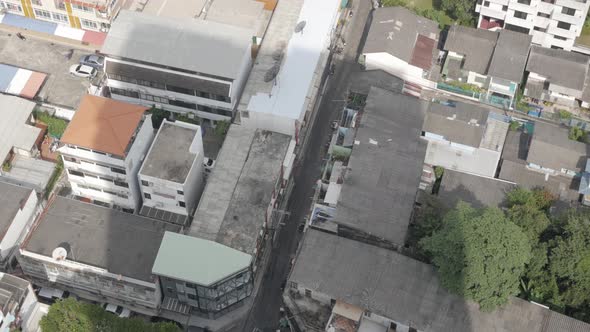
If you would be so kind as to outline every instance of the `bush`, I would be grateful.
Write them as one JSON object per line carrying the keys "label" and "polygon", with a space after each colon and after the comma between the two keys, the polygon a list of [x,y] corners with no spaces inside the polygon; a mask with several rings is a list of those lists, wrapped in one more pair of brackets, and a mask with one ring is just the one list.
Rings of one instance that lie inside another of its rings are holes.
{"label": "bush", "polygon": [[571,113],[566,110],[559,109],[558,114],[560,119],[568,120],[572,118],[572,113]]}
{"label": "bush", "polygon": [[63,170],[63,159],[58,154],[57,159],[57,163],[53,173],[46,186],[44,196],[47,199],[51,193],[57,181],[60,177]]}
{"label": "bush", "polygon": [[569,132],[568,137],[571,140],[582,142],[586,142],[587,140],[587,135],[585,131],[581,128],[576,126],[572,127],[571,127]]}
{"label": "bush", "polygon": [[46,112],[44,112],[37,110],[33,111],[34,118],[38,121],[45,123],[48,127],[48,131],[50,135],[57,138],[61,138],[66,128],[68,123],[67,121],[53,116]]}
{"label": "bush", "polygon": [[519,127],[520,129],[521,124],[517,121],[510,121],[509,130],[514,131],[518,130]]}

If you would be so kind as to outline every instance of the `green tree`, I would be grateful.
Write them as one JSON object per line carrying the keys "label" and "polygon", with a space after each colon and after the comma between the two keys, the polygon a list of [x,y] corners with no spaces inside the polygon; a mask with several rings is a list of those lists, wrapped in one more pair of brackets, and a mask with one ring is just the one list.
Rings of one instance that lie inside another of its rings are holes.
{"label": "green tree", "polygon": [[529,239],[529,244],[534,245],[539,242],[540,235],[546,230],[550,223],[550,221],[545,211],[539,209],[532,205],[515,205],[510,208],[507,213],[508,218],[515,224],[519,226]]}
{"label": "green tree", "polygon": [[138,318],[120,318],[112,314],[107,312],[99,306],[88,303],[79,302],[72,298],[67,298],[51,305],[48,314],[41,319],[40,326],[44,332],[61,332],[65,331],[72,332],[114,332],[118,331],[135,332],[180,332],[180,329],[175,325],[171,323],[148,323]]}
{"label": "green tree", "polygon": [[475,8],[476,1],[470,0],[440,0],[440,8],[448,15],[452,18],[456,20],[459,24],[466,25],[473,25],[474,22]]}
{"label": "green tree", "polygon": [[159,129],[163,120],[168,118],[170,115],[170,113],[160,108],[156,108],[154,105],[149,111],[152,115],[152,124],[154,129]]}
{"label": "green tree", "polygon": [[536,188],[532,190],[525,189],[521,187],[519,187],[509,192],[506,196],[506,199],[508,207],[512,207],[516,205],[530,205],[530,206],[540,210],[545,210],[549,209],[555,198],[550,192],[543,188]]}
{"label": "green tree", "polygon": [[586,142],[586,132],[581,128],[576,126],[572,126],[569,131],[568,138],[571,140],[582,142]]}
{"label": "green tree", "polygon": [[530,260],[531,248],[527,238],[520,228],[508,220],[502,211],[496,208],[488,208],[480,210],[476,210],[466,203],[460,202],[456,207],[444,216],[442,228],[431,236],[421,240],[420,244],[432,258],[433,263],[438,269],[442,285],[451,291],[479,303],[481,309],[485,311],[493,310],[497,306],[506,303],[509,297],[518,293],[520,276],[524,273],[525,264]]}

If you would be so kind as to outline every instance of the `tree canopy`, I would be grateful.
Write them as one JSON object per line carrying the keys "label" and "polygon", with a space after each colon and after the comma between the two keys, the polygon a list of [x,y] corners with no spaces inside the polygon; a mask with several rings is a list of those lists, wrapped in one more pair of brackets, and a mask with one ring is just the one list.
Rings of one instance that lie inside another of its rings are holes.
{"label": "tree canopy", "polygon": [[477,210],[466,203],[460,202],[457,207],[445,215],[442,227],[432,235],[421,240],[420,245],[431,257],[434,264],[438,269],[442,285],[446,288],[455,293],[478,302],[482,310],[489,311],[500,305],[506,303],[509,297],[518,293],[520,279],[531,256],[531,248],[527,236],[521,231],[520,227],[509,221],[503,212],[496,208],[489,208]]}
{"label": "tree canopy", "polygon": [[139,332],[179,332],[181,331],[174,323],[148,323],[138,318],[120,318],[112,314],[105,311],[102,307],[88,303],[80,302],[72,298],[69,298],[59,301],[51,305],[48,314],[42,318],[40,323],[41,329],[45,332],[107,332],[116,331]]}
{"label": "tree canopy", "polygon": [[473,25],[476,1],[470,0],[440,0],[440,8],[452,18],[464,25]]}

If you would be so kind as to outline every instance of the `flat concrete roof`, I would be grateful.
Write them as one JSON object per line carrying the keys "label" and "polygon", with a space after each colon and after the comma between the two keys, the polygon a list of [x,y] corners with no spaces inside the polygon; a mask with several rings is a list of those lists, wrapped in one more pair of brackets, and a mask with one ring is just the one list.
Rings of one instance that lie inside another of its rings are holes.
{"label": "flat concrete roof", "polygon": [[[192,151],[191,147],[197,135],[202,134],[199,126],[186,123],[179,124],[174,122],[163,121],[161,125],[140,171],[140,175],[144,175],[174,182],[184,184],[196,157],[198,151]],[[202,145],[199,150],[202,151]]]}
{"label": "flat concrete roof", "polygon": [[52,251],[58,247],[63,247],[69,252],[66,259],[104,269],[111,273],[149,282],[154,281],[151,269],[165,231],[180,232],[180,226],[172,225],[156,220],[150,219],[79,201],[57,196],[56,200],[48,208],[23,245],[25,250],[52,258]]}
{"label": "flat concrete roof", "polygon": [[260,130],[253,131],[238,125],[232,125],[229,130],[226,139],[218,157],[215,168],[209,178],[188,234],[192,236],[215,241],[248,254],[253,254],[262,224],[265,220],[267,210],[276,184],[281,174],[281,169],[290,142],[292,137],[282,134]]}
{"label": "flat concrete roof", "polygon": [[154,16],[138,12],[123,10],[113,23],[103,46],[101,52],[107,55],[127,59],[199,73],[217,76],[228,79],[235,79],[239,77],[245,57],[249,56],[254,32],[250,29],[240,28],[211,21],[197,20],[190,18],[170,18]]}
{"label": "flat concrete roof", "polygon": [[33,191],[30,189],[10,184],[0,181],[0,234],[4,235],[12,223],[19,210],[23,207]]}
{"label": "flat concrete roof", "polygon": [[215,242],[181,234],[170,232],[166,232],[163,239],[155,261],[152,270],[154,274],[201,285],[208,286],[246,269],[250,266],[253,256]]}
{"label": "flat concrete roof", "polygon": [[37,96],[40,101],[74,110],[78,107],[82,96],[86,94],[90,83],[88,79],[75,77],[69,74],[69,67],[74,64],[78,64],[81,57],[90,53],[87,51],[74,49],[70,46],[65,46],[31,38],[27,38],[24,42],[14,35],[0,34],[0,62],[22,68],[47,74],[47,77]]}

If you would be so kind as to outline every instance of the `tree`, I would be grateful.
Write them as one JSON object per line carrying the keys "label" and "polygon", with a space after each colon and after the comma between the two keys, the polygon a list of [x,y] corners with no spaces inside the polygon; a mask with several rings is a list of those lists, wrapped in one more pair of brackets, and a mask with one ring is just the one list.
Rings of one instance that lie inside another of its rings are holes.
{"label": "tree", "polygon": [[507,215],[509,220],[520,227],[522,231],[526,234],[529,239],[529,243],[533,246],[539,242],[540,235],[546,230],[550,223],[550,221],[547,215],[544,211],[537,208],[533,205],[515,205],[509,209]]}
{"label": "tree", "polygon": [[158,130],[160,126],[164,119],[167,119],[170,115],[170,113],[160,108],[156,108],[154,105],[149,111],[152,115],[152,119],[151,117],[153,128]]}
{"label": "tree", "polygon": [[569,131],[568,138],[571,140],[582,142],[586,142],[586,132],[581,128],[576,126],[572,126]]}
{"label": "tree", "polygon": [[138,318],[120,318],[112,314],[107,312],[99,306],[89,303],[79,302],[72,298],[68,298],[52,304],[47,315],[42,318],[40,323],[41,329],[45,332],[95,332],[111,331],[146,332],[180,332],[180,329],[175,325],[171,323],[147,323]]}
{"label": "tree", "polygon": [[476,1],[470,0],[440,0],[440,8],[448,15],[452,18],[456,20],[459,24],[466,25],[472,25],[474,18],[475,9],[475,5]]}
{"label": "tree", "polygon": [[493,310],[496,306],[506,303],[509,297],[518,293],[519,285],[519,279],[524,272],[525,264],[530,260],[531,248],[527,238],[518,226],[508,220],[502,211],[496,208],[488,208],[480,210],[476,210],[466,203],[460,202],[455,208],[444,216],[442,228],[431,236],[421,240],[420,244],[431,257],[434,264],[438,269],[442,285],[451,291],[479,303],[481,309],[485,311]]}

